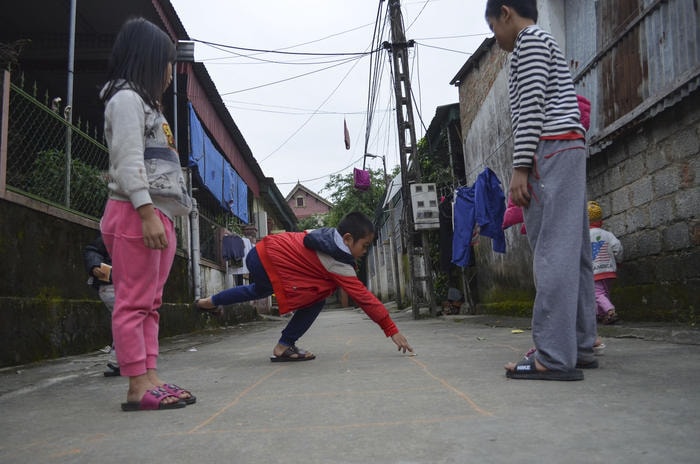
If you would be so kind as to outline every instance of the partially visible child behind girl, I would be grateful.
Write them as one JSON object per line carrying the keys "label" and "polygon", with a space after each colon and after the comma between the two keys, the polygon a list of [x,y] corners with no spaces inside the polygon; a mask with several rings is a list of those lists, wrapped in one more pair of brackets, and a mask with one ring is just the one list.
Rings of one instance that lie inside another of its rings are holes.
{"label": "partially visible child behind girl", "polygon": [[171,130],[161,111],[162,95],[170,83],[176,52],[174,44],[162,30],[142,17],[126,21],[118,33],[109,61],[108,80],[100,95],[105,104],[105,136],[109,150],[110,168],[109,196],[101,222],[101,232],[114,266],[112,279],[115,287],[115,301],[112,318],[112,330],[122,376],[129,376],[128,400],[121,405],[124,411],[180,408],[195,402],[195,397],[187,391],[161,380],[157,372],[159,317],[158,309],[161,305],[163,289],[172,265],[176,249],[176,240],[173,218],[190,212],[191,203],[185,185]]}
{"label": "partially visible child behind girl", "polygon": [[616,277],[617,265],[623,261],[623,246],[614,234],[602,228],[602,209],[596,201],[588,201],[588,209],[590,232],[590,239],[592,248],[593,268],[598,322],[607,325],[616,323],[619,318],[610,299],[610,291],[613,281]]}
{"label": "partially visible child behind girl", "polygon": [[[99,297],[105,305],[109,312],[111,317],[113,310],[115,298],[114,289],[111,276],[111,258],[108,253],[101,236],[98,235],[95,239],[83,248],[83,256],[85,268],[89,276],[88,284],[97,291]],[[107,363],[108,370],[104,372],[104,377],[113,377],[120,376],[120,370],[117,362],[111,361]],[[116,357],[116,348],[114,343],[106,347],[103,351]]]}

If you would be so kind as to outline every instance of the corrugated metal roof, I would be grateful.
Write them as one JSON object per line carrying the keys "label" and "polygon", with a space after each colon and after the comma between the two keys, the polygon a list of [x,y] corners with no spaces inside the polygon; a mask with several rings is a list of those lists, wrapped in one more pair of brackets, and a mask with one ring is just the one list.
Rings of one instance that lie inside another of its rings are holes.
{"label": "corrugated metal roof", "polygon": [[590,132],[592,146],[621,130],[635,124],[674,104],[700,85],[700,14],[695,0],[608,0],[586,1],[571,0],[566,2],[566,54],[570,62],[578,92],[588,97],[593,103]]}

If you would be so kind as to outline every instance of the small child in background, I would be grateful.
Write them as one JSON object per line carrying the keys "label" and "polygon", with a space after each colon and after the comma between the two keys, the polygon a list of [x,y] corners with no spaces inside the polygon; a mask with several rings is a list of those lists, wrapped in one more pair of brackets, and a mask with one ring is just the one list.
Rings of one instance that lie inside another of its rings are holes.
{"label": "small child in background", "polygon": [[[84,247],[83,254],[85,268],[89,276],[88,284],[96,290],[100,298],[111,314],[113,310],[115,300],[114,287],[111,276],[111,260],[103,241],[101,235]],[[111,361],[107,363],[108,370],[104,372],[104,377],[113,377],[120,376],[120,369],[117,361]],[[116,359],[116,349],[113,342],[111,345],[102,350],[108,354],[112,353]]]}
{"label": "small child in background", "polygon": [[590,237],[592,248],[593,267],[595,286],[595,293],[597,309],[597,321],[605,325],[613,324],[620,320],[610,299],[610,291],[613,281],[616,277],[617,265],[621,263],[623,258],[623,246],[614,234],[602,228],[602,209],[596,201],[588,201],[588,208]]}

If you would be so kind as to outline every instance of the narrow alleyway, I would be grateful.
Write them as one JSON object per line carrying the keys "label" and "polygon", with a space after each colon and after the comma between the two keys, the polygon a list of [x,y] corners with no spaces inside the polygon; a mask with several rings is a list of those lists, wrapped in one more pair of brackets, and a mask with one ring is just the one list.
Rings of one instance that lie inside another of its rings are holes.
{"label": "narrow alleyway", "polygon": [[0,463],[286,463],[559,463],[695,463],[700,452],[700,345],[606,337],[607,349],[599,369],[586,371],[583,382],[547,382],[506,380],[501,365],[517,358],[531,346],[528,326],[493,326],[463,318],[413,320],[409,313],[393,314],[418,356],[401,355],[373,322],[356,309],[325,311],[299,345],[314,352],[318,359],[301,363],[270,363],[268,357],[285,320],[266,320],[215,332],[164,340],[160,368],[163,378],[193,390],[198,402],[181,410],[128,413],[119,410],[126,393],[126,379],[102,377],[105,355],[97,353],[0,371],[0,424]]}

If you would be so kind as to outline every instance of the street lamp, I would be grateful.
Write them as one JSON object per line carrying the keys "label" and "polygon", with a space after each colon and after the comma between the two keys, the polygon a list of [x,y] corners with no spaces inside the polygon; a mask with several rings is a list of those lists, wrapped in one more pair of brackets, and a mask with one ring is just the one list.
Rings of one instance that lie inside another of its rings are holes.
{"label": "street lamp", "polygon": [[380,155],[375,155],[370,153],[366,153],[364,154],[363,165],[363,171],[365,168],[365,162],[367,157],[372,158],[380,158],[382,159],[385,184],[386,188],[388,192],[389,180],[387,173],[385,157]]}

